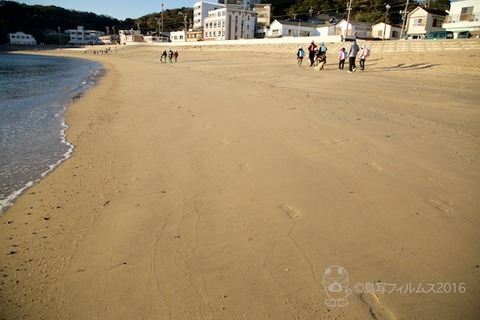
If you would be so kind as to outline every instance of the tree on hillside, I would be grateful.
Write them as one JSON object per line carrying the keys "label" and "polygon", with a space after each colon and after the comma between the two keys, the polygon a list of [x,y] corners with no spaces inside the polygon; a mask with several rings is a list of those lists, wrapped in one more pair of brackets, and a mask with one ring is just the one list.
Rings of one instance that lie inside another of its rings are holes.
{"label": "tree on hillside", "polygon": [[267,3],[272,5],[272,17],[277,18],[286,18],[287,14],[287,10],[292,6],[292,2],[294,3],[298,1],[286,0],[263,0],[262,3]]}
{"label": "tree on hillside", "polygon": [[291,17],[295,15],[303,19],[307,19],[311,16],[316,14],[325,13],[332,13],[330,12],[342,13],[346,11],[346,7],[343,3],[343,1],[313,0],[299,0],[294,4],[287,10],[287,14]]}
{"label": "tree on hillside", "polygon": [[440,10],[449,10],[450,8],[450,0],[435,0],[430,3],[430,8]]}
{"label": "tree on hillside", "polygon": [[[185,17],[187,20],[187,29],[188,29],[192,19],[193,15],[193,10],[194,9],[190,8],[183,7],[178,9],[165,10],[163,13],[163,31],[168,32],[178,30],[183,30],[185,27]],[[153,31],[160,29],[161,19],[161,12],[157,13],[154,13],[143,16],[135,20],[135,26],[139,25],[142,30]]]}
{"label": "tree on hillside", "polygon": [[[110,27],[114,25],[118,27],[125,27],[124,22],[118,20],[114,18],[102,15],[97,15],[92,13],[69,10],[54,6],[41,6],[39,5],[31,6],[11,1],[3,1],[0,1],[0,42],[7,42],[7,33],[13,33],[19,31],[31,34],[36,38],[37,42],[46,42],[48,31],[57,32],[59,27],[63,31],[66,29],[72,29],[78,26],[83,26],[87,29],[105,30],[106,25]],[[58,39],[58,37],[54,37],[51,39]]]}

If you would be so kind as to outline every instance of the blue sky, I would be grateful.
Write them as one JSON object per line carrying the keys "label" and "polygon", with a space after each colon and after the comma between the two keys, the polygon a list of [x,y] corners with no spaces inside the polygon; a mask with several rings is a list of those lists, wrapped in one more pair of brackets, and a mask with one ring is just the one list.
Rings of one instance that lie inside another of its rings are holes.
{"label": "blue sky", "polygon": [[17,2],[29,5],[41,5],[48,6],[52,5],[72,10],[91,12],[101,15],[107,15],[122,20],[129,18],[135,19],[144,15],[154,12],[161,12],[161,4],[163,3],[165,10],[170,9],[174,9],[184,7],[193,7],[196,0],[140,0],[136,1],[128,0],[18,0]]}

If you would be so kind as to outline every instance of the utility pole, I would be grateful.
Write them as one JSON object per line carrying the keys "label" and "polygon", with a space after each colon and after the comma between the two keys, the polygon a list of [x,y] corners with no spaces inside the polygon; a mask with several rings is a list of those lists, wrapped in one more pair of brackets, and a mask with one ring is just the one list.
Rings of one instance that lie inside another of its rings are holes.
{"label": "utility pole", "polygon": [[407,0],[405,8],[405,10],[399,12],[402,16],[402,27],[400,37],[400,39],[403,39],[404,35],[403,36],[405,29],[406,21],[408,12],[407,9],[408,11],[409,0]]}
{"label": "utility pole", "polygon": [[386,26],[387,24],[388,12],[391,7],[388,3],[386,6],[385,20],[384,25],[383,36],[383,40],[385,40]]}
{"label": "utility pole", "polygon": [[245,24],[246,16],[246,8],[247,8],[245,4],[244,3],[242,15],[242,20],[241,35],[241,39],[244,39],[245,35],[246,31],[245,33],[245,28],[246,22]]}
{"label": "utility pole", "polygon": [[349,27],[350,15],[352,8],[352,1],[354,0],[349,0],[349,2],[347,6],[348,15],[347,16],[347,25],[346,30],[345,34],[346,33],[344,38],[346,38],[348,35]]}
{"label": "utility pole", "polygon": [[164,5],[162,2],[161,6],[162,10],[161,11],[161,40],[163,43],[163,32],[164,16]]}

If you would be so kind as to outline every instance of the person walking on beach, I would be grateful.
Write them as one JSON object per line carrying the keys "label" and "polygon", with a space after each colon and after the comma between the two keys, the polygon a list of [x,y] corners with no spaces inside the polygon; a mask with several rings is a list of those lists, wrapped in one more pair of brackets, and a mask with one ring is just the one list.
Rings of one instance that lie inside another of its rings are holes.
{"label": "person walking on beach", "polygon": [[174,54],[172,50],[173,49],[169,49],[168,58],[169,58],[169,62],[172,63],[173,56]]}
{"label": "person walking on beach", "polygon": [[370,49],[367,48],[365,44],[361,47],[362,50],[360,56],[360,66],[361,70],[364,70],[365,68],[365,62],[366,58],[370,55]]}
{"label": "person walking on beach", "polygon": [[348,56],[349,58],[349,69],[348,73],[351,73],[356,71],[356,66],[355,62],[357,53],[358,55],[359,48],[357,43],[356,42],[356,38],[352,43],[350,47]]}
{"label": "person walking on beach", "polygon": [[179,55],[177,50],[175,50],[174,55],[174,61],[177,62],[178,56]]}
{"label": "person walking on beach", "polygon": [[311,67],[313,66],[315,61],[316,53],[317,46],[315,44],[313,40],[308,48],[309,54],[309,59],[311,63],[310,66]]}
{"label": "person walking on beach", "polygon": [[305,53],[302,47],[301,46],[298,48],[297,55],[297,65],[298,67],[302,66],[302,64]]}
{"label": "person walking on beach", "polygon": [[320,52],[317,56],[316,60],[316,64],[315,68],[317,71],[324,70],[324,66],[326,62],[326,55],[324,54],[320,54]]}
{"label": "person walking on beach", "polygon": [[322,42],[320,47],[319,50],[319,55],[323,56],[323,59],[325,63],[327,62],[326,55],[328,49],[327,48],[327,47],[324,42]]}
{"label": "person walking on beach", "polygon": [[344,69],[345,60],[347,56],[347,51],[346,53],[345,48],[341,48],[340,51],[338,59],[339,60],[339,64],[338,69],[339,71],[343,71]]}
{"label": "person walking on beach", "polygon": [[166,63],[167,59],[167,52],[165,49],[162,53],[160,60],[161,63]]}

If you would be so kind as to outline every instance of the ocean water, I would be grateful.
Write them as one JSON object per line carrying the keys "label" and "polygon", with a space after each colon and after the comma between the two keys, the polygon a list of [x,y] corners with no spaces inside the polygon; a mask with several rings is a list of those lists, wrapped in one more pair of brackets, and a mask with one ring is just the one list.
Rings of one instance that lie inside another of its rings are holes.
{"label": "ocean water", "polygon": [[41,179],[72,154],[74,147],[65,140],[65,131],[67,127],[65,120],[68,105],[78,98],[89,88],[93,86],[101,73],[102,67],[100,63],[77,59],[31,55],[9,54],[0,54],[0,215],[13,203],[16,197],[33,184]]}

